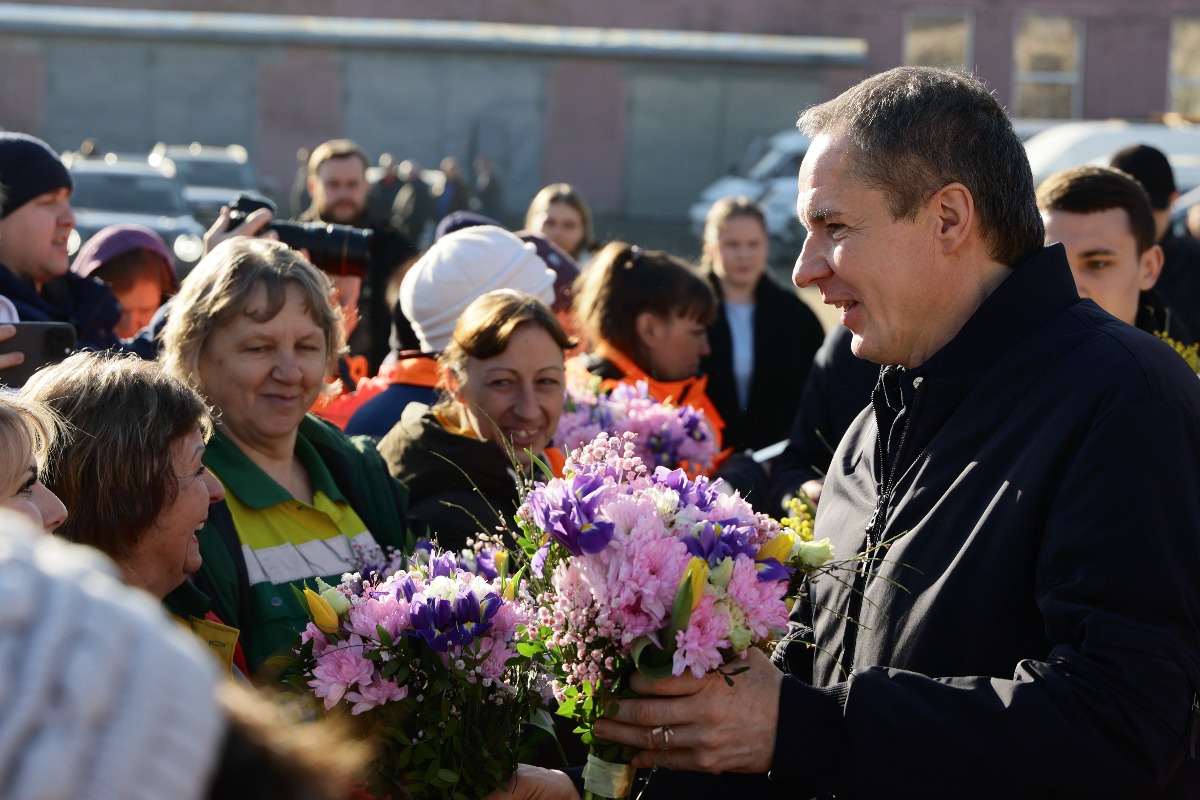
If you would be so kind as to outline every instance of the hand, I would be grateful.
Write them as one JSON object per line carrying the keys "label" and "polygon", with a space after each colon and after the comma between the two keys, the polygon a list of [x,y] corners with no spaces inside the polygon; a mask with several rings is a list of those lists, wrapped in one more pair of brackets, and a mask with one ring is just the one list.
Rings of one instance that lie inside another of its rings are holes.
{"label": "hand", "polygon": [[[227,206],[223,206],[218,218],[204,235],[204,255],[210,253],[217,245],[230,238],[237,236],[257,236],[263,233],[263,229],[272,220],[272,214],[270,210],[265,208],[258,209],[248,215],[244,221],[232,230],[227,230],[230,223],[230,213]],[[278,238],[273,232],[267,232],[262,235]]]}
{"label": "hand", "polygon": [[578,800],[579,796],[571,780],[564,772],[519,763],[517,771],[506,787],[502,787],[489,794],[484,800]]}
{"label": "hand", "polygon": [[818,506],[823,489],[823,480],[816,479],[807,481],[801,485],[800,489],[807,497],[814,507]]}
{"label": "hand", "polygon": [[[782,675],[757,648],[750,651],[747,660],[731,664],[725,669],[748,668],[732,677],[733,685],[729,686],[722,675],[713,672],[700,679],[687,675],[654,681],[636,673],[629,686],[638,694],[656,696],[661,699],[621,699],[614,714],[595,723],[594,732],[598,737],[641,749],[632,762],[638,769],[659,766],[677,770],[709,772],[768,772],[774,751]],[[670,734],[664,750],[664,726],[669,726]]]}
{"label": "hand", "polygon": [[[21,364],[25,360],[25,356],[23,352],[15,351],[0,354],[0,369],[3,369]],[[0,324],[0,342],[1,342],[13,337],[16,333],[16,327],[10,324]]]}

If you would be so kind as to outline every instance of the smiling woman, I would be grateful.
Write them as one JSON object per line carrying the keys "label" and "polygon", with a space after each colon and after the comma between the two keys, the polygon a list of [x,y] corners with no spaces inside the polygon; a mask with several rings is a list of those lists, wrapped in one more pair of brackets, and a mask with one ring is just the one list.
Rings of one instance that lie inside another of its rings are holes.
{"label": "smiling woman", "polygon": [[432,408],[418,403],[409,404],[400,422],[378,445],[393,475],[408,486],[410,493],[409,521],[416,533],[435,535],[444,548],[462,548],[469,536],[490,532],[512,516],[518,501],[518,470],[529,476],[535,456],[560,470],[563,458],[560,452],[546,449],[557,427],[564,400],[564,352],[574,344],[549,308],[536,297],[504,288],[479,297],[464,310],[440,361],[444,398]]}
{"label": "smiling woman", "polygon": [[360,568],[363,553],[378,547],[407,548],[404,487],[392,479],[369,438],[350,439],[331,425],[307,413],[321,392],[332,390],[329,380],[344,342],[341,314],[331,300],[331,280],[294,250],[277,241],[239,237],[219,244],[184,280],[163,334],[165,368],[194,387],[217,411],[218,424],[203,459],[226,488],[226,504],[215,508],[200,537],[203,563],[196,580],[222,616],[242,628],[250,670],[257,672],[271,655],[288,650],[309,619],[307,610],[292,591],[319,577],[337,583],[343,573]]}
{"label": "smiling woman", "polygon": [[74,434],[60,446],[45,475],[48,486],[61,497],[73,513],[57,530],[65,539],[97,548],[115,560],[125,581],[162,600],[175,593],[193,599],[182,619],[215,650],[228,667],[245,668],[237,644],[238,632],[210,614],[207,603],[186,580],[202,566],[198,534],[209,515],[210,506],[224,498],[223,487],[201,462],[213,426],[207,406],[189,386],[164,372],[161,365],[131,356],[80,353],[38,372],[22,390],[23,398],[46,405],[62,419]]}

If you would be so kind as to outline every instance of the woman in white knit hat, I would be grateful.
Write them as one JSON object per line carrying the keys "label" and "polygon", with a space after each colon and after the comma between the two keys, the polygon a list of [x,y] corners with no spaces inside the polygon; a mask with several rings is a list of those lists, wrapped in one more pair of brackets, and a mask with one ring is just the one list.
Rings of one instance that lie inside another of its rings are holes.
{"label": "woman in white knit hat", "polygon": [[491,532],[512,518],[518,503],[519,474],[532,475],[534,457],[561,473],[563,454],[548,447],[561,415],[565,389],[564,352],[574,344],[548,306],[535,297],[513,290],[498,290],[485,294],[465,308],[439,360],[445,394],[433,407],[412,403],[399,422],[378,445],[393,475],[409,488],[409,525],[416,534],[436,538],[443,547],[459,550],[471,536]]}
{"label": "woman in white knit hat", "polygon": [[557,275],[533,243],[527,243],[508,231],[493,225],[481,225],[456,230],[441,237],[408,271],[401,282],[395,318],[410,325],[419,342],[420,351],[401,351],[387,378],[370,399],[364,399],[346,426],[346,433],[370,435],[378,441],[392,429],[409,403],[433,404],[437,399],[436,388],[440,374],[436,357],[450,342],[457,320],[470,303],[483,294],[498,289],[514,289],[537,297],[548,304],[554,303]]}

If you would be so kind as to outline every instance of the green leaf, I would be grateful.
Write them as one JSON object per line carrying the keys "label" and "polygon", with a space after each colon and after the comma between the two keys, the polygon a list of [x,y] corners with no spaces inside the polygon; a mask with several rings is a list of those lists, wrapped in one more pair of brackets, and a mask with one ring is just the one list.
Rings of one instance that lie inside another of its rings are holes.
{"label": "green leaf", "polygon": [[384,646],[389,648],[393,646],[393,640],[391,636],[385,628],[381,624],[377,624],[377,633],[379,637],[379,642]]}
{"label": "green leaf", "polygon": [[440,779],[450,785],[457,783],[459,779],[458,773],[448,768],[442,768],[437,770],[436,776]]}
{"label": "green leaf", "polygon": [[667,632],[664,650],[668,655],[672,655],[676,649],[676,632],[686,630],[692,613],[693,593],[690,579],[685,578],[676,594],[672,608],[670,626]]}

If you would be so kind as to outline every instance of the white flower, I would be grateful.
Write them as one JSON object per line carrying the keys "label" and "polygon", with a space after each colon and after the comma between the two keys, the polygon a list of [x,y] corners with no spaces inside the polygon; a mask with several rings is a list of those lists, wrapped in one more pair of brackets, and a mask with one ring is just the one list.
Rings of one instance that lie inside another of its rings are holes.
{"label": "white flower", "polygon": [[808,542],[799,542],[797,549],[797,554],[803,566],[810,569],[817,569],[833,559],[834,551],[829,537],[818,541]]}
{"label": "white flower", "polygon": [[436,598],[448,601],[452,601],[457,597],[458,591],[458,583],[453,579],[446,576],[438,576],[429,581],[423,593],[428,598]]}
{"label": "white flower", "polygon": [[734,565],[732,558],[726,557],[709,571],[709,583],[722,589],[727,588],[731,579]]}
{"label": "white flower", "polygon": [[329,605],[339,618],[344,617],[351,608],[351,604],[348,598],[335,587],[330,586],[318,577],[316,581],[318,593]]}

